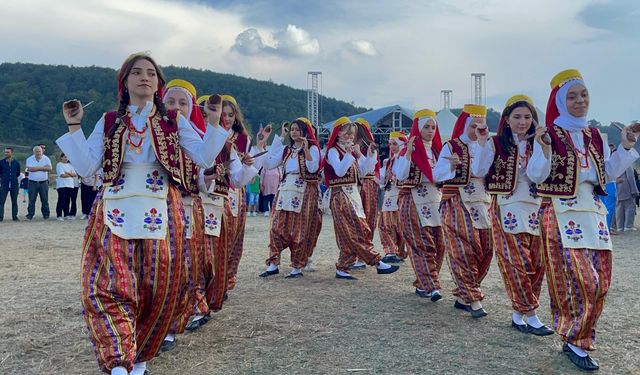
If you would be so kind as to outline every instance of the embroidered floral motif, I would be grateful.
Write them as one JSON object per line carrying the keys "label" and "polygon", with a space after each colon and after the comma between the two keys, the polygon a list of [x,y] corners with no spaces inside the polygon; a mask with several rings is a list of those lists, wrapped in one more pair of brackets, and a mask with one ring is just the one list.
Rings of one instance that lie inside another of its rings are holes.
{"label": "embroidered floral motif", "polygon": [[116,194],[121,190],[124,188],[125,178],[125,174],[123,173],[114,183],[110,188],[109,186],[109,192]]}
{"label": "embroidered floral motif", "polygon": [[162,218],[162,214],[158,213],[157,209],[151,208],[149,212],[145,212],[145,216],[144,220],[145,224],[143,227],[149,231],[154,232],[161,229],[163,221]]}
{"label": "embroidered floral motif", "polygon": [[389,207],[391,207],[392,203],[391,199],[390,198],[386,198],[384,202],[384,206],[388,208]]}
{"label": "embroidered floral motif", "polygon": [[305,182],[303,178],[302,177],[298,177],[294,182],[295,186],[298,188],[300,188],[304,186],[304,182]]}
{"label": "embroidered floral motif", "polygon": [[107,212],[107,218],[111,224],[115,227],[122,227],[125,220],[124,219],[125,214],[115,207],[113,210]]}
{"label": "embroidered floral motif", "polygon": [[600,221],[598,225],[598,235],[600,240],[606,242],[608,242],[610,238],[610,234],[607,226],[604,222]]}
{"label": "embroidered floral motif", "polygon": [[424,218],[429,219],[432,217],[432,213],[431,209],[427,206],[422,206],[421,210],[421,214]]}
{"label": "embroidered floral motif", "polygon": [[575,223],[572,219],[564,226],[565,230],[565,234],[567,235],[567,238],[576,242],[583,238],[582,231],[580,224]]}
{"label": "embroidered floral motif", "polygon": [[472,182],[468,183],[463,189],[466,193],[470,195],[477,191],[474,183]]}
{"label": "embroidered floral motif", "polygon": [[218,218],[212,213],[210,213],[205,219],[205,227],[210,230],[213,230],[217,228],[218,224]]}
{"label": "embroidered floral motif", "polygon": [[277,208],[280,208],[281,209],[283,205],[283,201],[280,197],[277,202]]}
{"label": "embroidered floral motif", "polygon": [[538,198],[537,189],[536,184],[531,184],[529,187],[529,195],[533,198]]}
{"label": "embroidered floral motif", "polygon": [[513,213],[509,211],[503,219],[503,223],[506,229],[508,230],[512,230],[516,228],[517,226],[517,219]]}
{"label": "embroidered floral motif", "polygon": [[237,201],[234,194],[233,196],[233,194],[229,196],[230,200],[230,204],[232,211],[235,211],[237,208]]}
{"label": "embroidered floral motif", "polygon": [[185,231],[189,231],[190,227],[191,221],[190,215],[186,215],[185,213]]}
{"label": "embroidered floral motif", "polygon": [[472,220],[477,221],[480,219],[480,211],[476,208],[475,207],[471,207],[469,211],[469,212],[471,216]]}
{"label": "embroidered floral motif", "polygon": [[294,209],[296,209],[300,206],[301,202],[299,198],[300,197],[294,196],[291,201],[291,204]]}
{"label": "embroidered floral motif", "polygon": [[530,215],[529,216],[528,222],[529,228],[533,230],[537,230],[539,227],[540,223],[538,214],[536,214],[535,212]]}
{"label": "embroidered floral motif", "polygon": [[155,170],[150,174],[147,174],[146,185],[147,183],[146,188],[150,190],[155,193],[155,192],[160,191],[164,189],[164,176],[160,175],[159,171]]}
{"label": "embroidered floral motif", "polygon": [[603,206],[602,202],[599,196],[595,194],[593,194],[593,197],[596,208],[600,210]]}
{"label": "embroidered floral motif", "polygon": [[578,203],[577,198],[573,197],[575,198],[560,198],[560,203],[561,205],[565,205],[569,207],[572,207]]}
{"label": "embroidered floral motif", "polygon": [[347,186],[343,187],[343,188],[345,192],[345,193],[349,194],[353,193],[353,187],[349,186]]}
{"label": "embroidered floral motif", "polygon": [[421,197],[424,197],[428,195],[428,189],[426,185],[420,185],[417,190],[417,194]]}

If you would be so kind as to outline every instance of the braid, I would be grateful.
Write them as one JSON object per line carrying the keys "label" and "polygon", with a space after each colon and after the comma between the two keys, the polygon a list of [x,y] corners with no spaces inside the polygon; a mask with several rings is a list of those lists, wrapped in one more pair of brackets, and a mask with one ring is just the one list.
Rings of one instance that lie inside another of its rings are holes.
{"label": "braid", "polygon": [[130,98],[128,91],[125,89],[123,89],[120,96],[120,100],[119,105],[116,116],[115,125],[111,129],[109,133],[109,138],[113,137],[117,129],[121,125],[122,121],[121,118],[126,115],[127,106],[128,106]]}
{"label": "braid", "polygon": [[156,105],[157,109],[164,120],[168,122],[168,123],[172,125],[176,125],[173,119],[170,119],[167,115],[167,110],[163,102],[160,98],[157,92],[155,93],[154,94],[154,104]]}

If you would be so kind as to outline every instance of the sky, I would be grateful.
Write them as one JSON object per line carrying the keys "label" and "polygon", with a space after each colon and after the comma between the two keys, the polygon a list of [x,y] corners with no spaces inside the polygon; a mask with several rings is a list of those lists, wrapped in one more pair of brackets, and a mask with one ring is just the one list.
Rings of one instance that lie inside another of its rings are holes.
{"label": "sky", "polygon": [[371,108],[398,104],[414,109],[424,108],[441,109],[440,90],[453,90],[452,107],[458,107],[472,101],[471,72],[486,73],[486,104],[500,111],[509,97],[518,93],[529,94],[540,108],[545,108],[550,89],[549,82],[556,73],[567,68],[577,68],[582,72],[591,96],[590,116],[603,122],[640,120],[640,1],[634,0],[465,0],[395,1],[324,0],[320,1],[286,0],[271,1],[261,0],[110,0],[22,0],[3,3],[3,20],[0,24],[0,62],[24,62],[81,66],[93,65],[117,68],[131,52],[149,51],[159,64],[193,67],[281,83],[303,89],[308,88],[307,71],[322,71],[322,94]]}

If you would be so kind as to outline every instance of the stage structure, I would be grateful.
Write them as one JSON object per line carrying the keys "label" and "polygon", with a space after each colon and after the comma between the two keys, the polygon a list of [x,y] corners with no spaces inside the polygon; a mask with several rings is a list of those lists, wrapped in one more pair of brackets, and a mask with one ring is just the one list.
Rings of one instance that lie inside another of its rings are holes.
{"label": "stage structure", "polygon": [[485,73],[471,73],[472,83],[472,95],[474,104],[485,105],[486,93],[486,77]]}
{"label": "stage structure", "polygon": [[309,71],[307,78],[307,117],[322,135],[324,129],[318,128],[320,124],[321,102],[322,76],[322,72],[318,71]]}

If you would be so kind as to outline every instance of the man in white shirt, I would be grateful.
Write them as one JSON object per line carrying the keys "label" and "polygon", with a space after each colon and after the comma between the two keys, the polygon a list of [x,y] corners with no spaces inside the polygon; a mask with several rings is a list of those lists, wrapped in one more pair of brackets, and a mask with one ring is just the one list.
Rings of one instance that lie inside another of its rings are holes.
{"label": "man in white shirt", "polygon": [[52,169],[52,165],[50,159],[46,156],[43,153],[42,147],[36,145],[33,149],[33,155],[26,159],[26,166],[29,172],[29,201],[26,218],[31,221],[35,213],[35,204],[37,196],[40,195],[41,208],[41,212],[45,220],[49,218],[50,213],[48,199],[48,185],[49,173]]}

